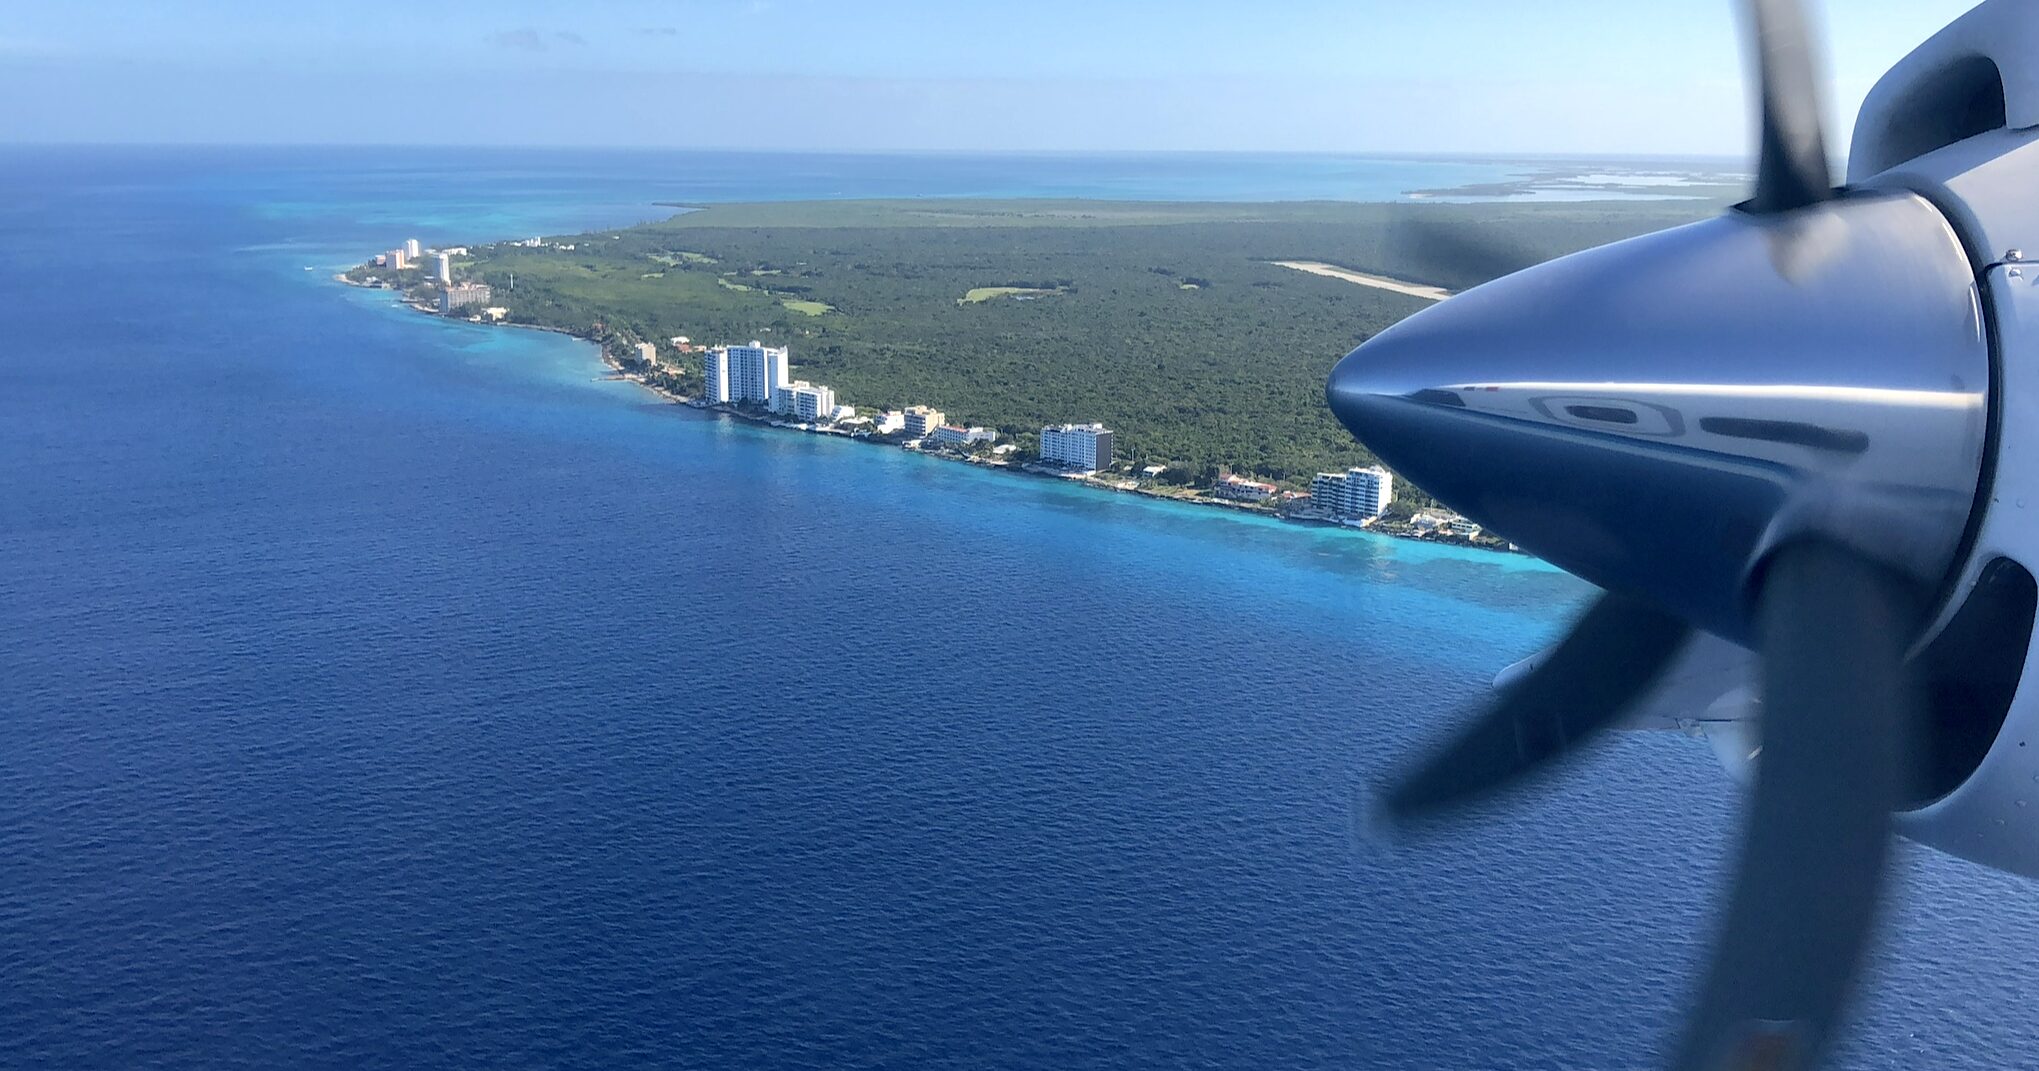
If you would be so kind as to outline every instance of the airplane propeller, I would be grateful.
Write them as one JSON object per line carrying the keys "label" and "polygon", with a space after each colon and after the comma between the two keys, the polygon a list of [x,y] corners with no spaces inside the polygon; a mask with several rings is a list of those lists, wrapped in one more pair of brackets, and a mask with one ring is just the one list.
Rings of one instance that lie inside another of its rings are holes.
{"label": "airplane propeller", "polygon": [[[1752,633],[1760,659],[1761,741],[1746,836],[1721,932],[1672,1066],[1678,1071],[1809,1068],[1831,1037],[1864,952],[1882,886],[1894,811],[1903,798],[1907,733],[1921,721],[1922,690],[1905,661],[1924,607],[1914,582],[1842,540],[1811,536],[1770,552],[1753,590]],[[1505,788],[1570,755],[1597,732],[1617,723],[1678,656],[1693,630],[1686,620],[1637,593],[1611,590],[1592,605],[1546,659],[1509,685],[1485,714],[1386,791],[1379,811],[1390,824],[1407,824]],[[1760,110],[1760,153],[1753,195],[1737,209],[1753,217],[1780,217],[1776,230],[1789,247],[1797,211],[1835,198],[1826,152],[1808,20],[1797,0],[1749,0],[1745,7]]]}

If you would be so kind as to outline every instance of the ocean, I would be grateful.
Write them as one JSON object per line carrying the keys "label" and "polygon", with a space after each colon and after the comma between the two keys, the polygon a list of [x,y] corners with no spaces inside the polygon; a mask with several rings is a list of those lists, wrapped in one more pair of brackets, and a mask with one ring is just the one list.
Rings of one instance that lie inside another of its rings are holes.
{"label": "ocean", "polygon": [[[1520,163],[1276,157],[787,156],[480,151],[0,149],[0,998],[0,1067],[1636,1068],[1650,1066],[1680,1023],[1734,847],[1738,800],[1703,745],[1668,734],[1622,734],[1547,782],[1432,835],[1382,846],[1354,836],[1357,801],[1480,700],[1494,671],[1551,639],[1588,589],[1529,559],[1299,527],[1013,478],[879,448],[734,424],[605,380],[591,347],[560,336],[434,321],[328,275],[406,237],[448,243],[613,226],[668,214],[661,201],[932,195],[1375,199],[1518,174]],[[1842,1066],[1879,1069],[2032,1067],[2039,1034],[2023,999],[2039,978],[2039,886],[1905,845],[1896,895]]]}

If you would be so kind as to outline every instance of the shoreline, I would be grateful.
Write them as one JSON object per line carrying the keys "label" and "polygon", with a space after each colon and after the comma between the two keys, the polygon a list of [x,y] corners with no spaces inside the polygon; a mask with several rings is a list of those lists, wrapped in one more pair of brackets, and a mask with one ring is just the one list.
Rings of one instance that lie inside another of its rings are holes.
{"label": "shoreline", "polygon": [[[1220,509],[1303,527],[1330,528],[1408,541],[1519,556],[1530,556],[1510,545],[1498,546],[1455,534],[1425,533],[1403,523],[1357,525],[1322,517],[1288,514],[1249,503],[1194,493],[1174,494],[1139,485],[1133,481],[1054,473],[948,451],[919,449],[889,440],[797,424],[766,414],[753,413],[730,406],[704,404],[629,372],[601,341],[563,328],[499,320],[462,318],[458,322],[482,326],[528,329],[562,335],[592,346],[609,375],[598,377],[598,381],[629,382],[665,402],[777,430],[829,436],[869,445],[905,449],[931,459],[963,464],[1024,477],[1053,480],[1097,492],[1134,495],[1163,502]],[[398,296],[396,303],[413,312],[455,323],[453,319],[416,302],[403,299],[397,288],[381,283],[358,283],[337,272],[332,280],[357,289],[387,291]]]}

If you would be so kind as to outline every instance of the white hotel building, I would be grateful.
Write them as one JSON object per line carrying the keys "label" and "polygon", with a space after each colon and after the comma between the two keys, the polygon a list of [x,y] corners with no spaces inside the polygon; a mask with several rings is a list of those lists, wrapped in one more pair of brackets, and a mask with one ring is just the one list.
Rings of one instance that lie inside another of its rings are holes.
{"label": "white hotel building", "polygon": [[765,347],[755,339],[749,346],[737,345],[713,348],[706,352],[703,369],[706,399],[712,403],[745,402],[769,406],[773,404],[778,389],[790,386],[788,349]]}
{"label": "white hotel building", "polygon": [[1394,479],[1391,473],[1376,466],[1365,468],[1352,468],[1343,473],[1318,473],[1312,482],[1311,505],[1316,511],[1340,519],[1370,519],[1379,516],[1394,499]]}
{"label": "white hotel building", "polygon": [[1043,461],[1083,471],[1097,471],[1111,466],[1113,433],[1098,423],[1050,426],[1042,428],[1040,440],[1040,456]]}
{"label": "white hotel building", "polygon": [[814,385],[804,381],[795,382],[775,388],[771,407],[774,413],[794,417],[805,422],[831,419],[837,407],[835,395],[831,387]]}

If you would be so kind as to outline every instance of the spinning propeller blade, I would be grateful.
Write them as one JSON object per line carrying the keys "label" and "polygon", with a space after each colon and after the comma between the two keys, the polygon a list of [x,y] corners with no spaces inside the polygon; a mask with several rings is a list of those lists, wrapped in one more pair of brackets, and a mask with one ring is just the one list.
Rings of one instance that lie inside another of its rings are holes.
{"label": "spinning propeller blade", "polygon": [[1677,1071],[1722,1071],[1757,1067],[1789,1071],[1809,1067],[1830,1036],[1861,960],[1883,882],[1894,808],[1901,800],[1907,732],[1918,723],[1919,689],[1904,661],[1916,624],[1908,587],[1880,566],[1832,545],[1810,544],[1781,550],[1766,569],[1758,607],[1764,712],[1748,830],[1725,923],[1676,1063]]}
{"label": "spinning propeller blade", "polygon": [[1401,823],[1491,792],[1569,754],[1574,747],[1611,723],[1656,680],[1691,632],[1682,620],[1630,599],[1609,593],[1601,597],[1543,662],[1510,687],[1490,711],[1390,791],[1385,800],[1385,818]]}
{"label": "spinning propeller blade", "polygon": [[1756,70],[1760,133],[1758,168],[1754,193],[1744,208],[1756,214],[1781,213],[1827,200],[1834,196],[1821,122],[1821,103],[1807,15],[1799,0],[1748,0],[1746,7],[1751,54]]}

